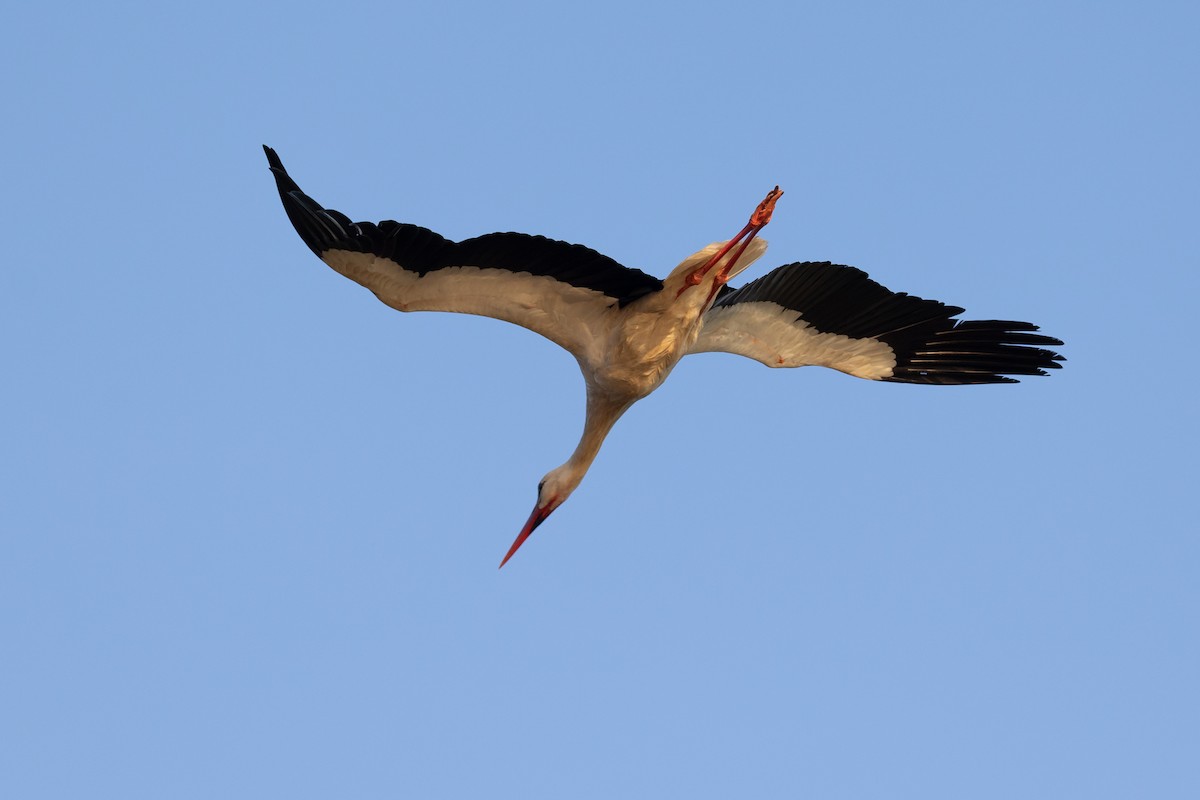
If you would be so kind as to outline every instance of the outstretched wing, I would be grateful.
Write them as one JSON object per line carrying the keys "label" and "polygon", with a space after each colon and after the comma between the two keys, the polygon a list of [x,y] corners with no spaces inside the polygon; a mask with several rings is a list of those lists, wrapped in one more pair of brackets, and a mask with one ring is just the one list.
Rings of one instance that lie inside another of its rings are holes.
{"label": "outstretched wing", "polygon": [[861,378],[911,383],[960,384],[1016,382],[1006,375],[1046,375],[1045,369],[1060,367],[1062,356],[1043,347],[1061,345],[1062,341],[1035,333],[1039,327],[1022,321],[962,321],[954,318],[964,309],[887,290],[856,267],[807,262],[786,265],[736,290],[723,292],[705,316],[704,327],[689,352],[723,351],[747,356],[772,367],[826,366]]}
{"label": "outstretched wing", "polygon": [[450,241],[426,228],[392,221],[356,223],[335,210],[325,208],[303,193],[286,171],[274,150],[263,146],[287,215],[304,242],[329,266],[372,291],[382,302],[401,311],[443,311],[475,314],[505,320],[537,332],[566,349],[585,362],[596,358],[595,344],[619,307],[663,288],[662,281],[583,246],[519,233],[494,233],[459,242]]}

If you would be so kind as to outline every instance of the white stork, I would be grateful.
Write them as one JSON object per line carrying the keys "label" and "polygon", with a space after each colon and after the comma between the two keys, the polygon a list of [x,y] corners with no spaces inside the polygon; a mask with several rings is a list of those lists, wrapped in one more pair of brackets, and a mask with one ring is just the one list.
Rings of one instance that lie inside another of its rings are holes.
{"label": "white stork", "polygon": [[1016,383],[1006,375],[1044,375],[1064,358],[1046,348],[1063,342],[1037,333],[1038,327],[1021,321],[957,321],[964,309],[887,290],[856,268],[823,262],[790,263],[735,290],[726,284],[766,252],[766,243],[755,236],[768,223],[780,191],[774,188],[734,239],[709,245],[683,260],[663,281],[583,246],[520,233],[494,233],[454,243],[425,228],[395,221],[357,222],[308,198],[291,178],[273,149],[263,146],[287,215],[306,245],[330,267],[373,292],[381,301],[400,311],[444,311],[476,314],[513,322],[544,336],[575,355],[587,385],[587,410],[582,438],[570,458],[541,479],[534,509],[502,561],[501,568],[532,533],[579,486],[609,430],[627,409],[661,385],[681,357],[690,353],[720,351],[746,356],[772,367],[825,366],[865,379],[927,384]]}

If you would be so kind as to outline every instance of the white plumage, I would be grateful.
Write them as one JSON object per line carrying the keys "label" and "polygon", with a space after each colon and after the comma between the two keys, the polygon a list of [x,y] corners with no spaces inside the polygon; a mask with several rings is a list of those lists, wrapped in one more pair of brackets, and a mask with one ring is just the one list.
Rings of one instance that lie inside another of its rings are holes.
{"label": "white plumage", "polygon": [[684,354],[720,351],[746,356],[772,367],[825,366],[861,378],[913,383],[952,384],[1014,382],[1006,375],[1043,375],[1063,359],[1043,346],[1062,344],[1028,323],[1005,321],[964,322],[953,318],[963,309],[888,291],[853,267],[807,262],[786,265],[735,291],[726,284],[765,253],[767,243],[755,237],[768,222],[780,193],[777,186],[760,204],[745,227],[729,241],[714,243],[686,258],[663,280],[624,266],[588,248],[524,234],[498,232],[455,244],[415,224],[356,222],[309,199],[292,180],[273,150],[264,146],[286,212],[303,241],[333,269],[372,291],[383,302],[400,311],[449,311],[493,317],[526,327],[570,351],[577,359],[587,387],[587,412],[583,434],[571,458],[542,478],[533,512],[503,559],[501,567],[531,534],[579,485],[613,425],[630,406],[659,387]]}

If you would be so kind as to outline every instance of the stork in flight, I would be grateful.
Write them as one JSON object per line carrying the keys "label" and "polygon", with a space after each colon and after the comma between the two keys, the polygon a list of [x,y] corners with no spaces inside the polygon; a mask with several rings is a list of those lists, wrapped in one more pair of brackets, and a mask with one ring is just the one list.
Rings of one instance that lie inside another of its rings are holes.
{"label": "stork in flight", "polygon": [[587,388],[586,420],[581,440],[568,460],[542,478],[533,511],[500,564],[502,568],[535,529],[576,490],[615,422],[636,402],[660,386],[683,355],[717,350],[753,358],[770,367],[826,366],[863,379],[939,385],[1017,382],[1008,375],[1044,375],[1064,358],[1045,347],[1063,344],[1025,321],[958,321],[962,308],[887,290],[856,268],[823,262],[790,263],[734,290],[727,283],[765,253],[767,243],[755,237],[770,220],[780,189],[771,190],[736,237],[707,246],[685,259],[663,281],[583,246],[520,233],[494,233],[454,243],[423,227],[393,221],[357,222],[308,198],[289,175],[274,150],[263,145],[286,212],[305,244],[331,268],[372,291],[382,302],[400,311],[449,311],[494,317],[528,328],[568,350],[578,360]]}

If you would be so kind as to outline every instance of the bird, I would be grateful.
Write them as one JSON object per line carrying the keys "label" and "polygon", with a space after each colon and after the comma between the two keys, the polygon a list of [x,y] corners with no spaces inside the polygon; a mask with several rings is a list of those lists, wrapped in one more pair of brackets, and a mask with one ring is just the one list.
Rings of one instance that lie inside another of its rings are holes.
{"label": "bird", "polygon": [[577,361],[586,386],[586,417],[581,439],[567,460],[540,479],[534,508],[500,563],[501,568],[580,484],[614,424],[632,405],[659,387],[684,355],[720,351],[752,358],[772,368],[823,366],[867,380],[936,385],[1016,383],[1014,376],[1046,375],[1066,359],[1049,348],[1063,345],[1031,323],[1007,320],[959,320],[963,308],[888,290],[858,268],[826,262],[789,262],[735,289],[729,283],[766,252],[766,242],[757,235],[769,223],[782,192],[777,185],[754,210],[745,226],[733,238],[713,243],[686,257],[663,279],[624,265],[590,248],[537,235],[501,231],[455,242],[419,225],[394,221],[354,222],[339,211],[324,207],[300,190],[273,148],[263,145],[286,215],[305,244],[330,268],[361,285],[395,310],[460,312],[496,318],[528,328],[569,351]]}

